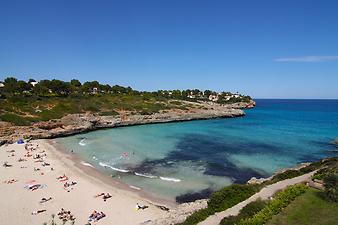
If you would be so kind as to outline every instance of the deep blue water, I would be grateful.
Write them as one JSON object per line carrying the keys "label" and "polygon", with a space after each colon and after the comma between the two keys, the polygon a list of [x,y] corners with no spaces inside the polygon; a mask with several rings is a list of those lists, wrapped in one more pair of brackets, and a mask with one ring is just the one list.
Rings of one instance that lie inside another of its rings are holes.
{"label": "deep blue water", "polygon": [[[256,100],[257,105],[254,109],[246,110],[246,116],[241,118],[206,120],[197,121],[124,127],[98,131],[57,139],[68,149],[72,149],[81,155],[85,161],[90,163],[107,173],[113,174],[114,178],[133,186],[168,197],[175,198],[180,202],[185,200],[206,195],[211,191],[235,182],[242,183],[253,177],[265,177],[282,168],[293,166],[298,163],[318,160],[324,157],[337,156],[332,150],[336,147],[330,143],[338,136],[338,100]],[[190,194],[196,192],[195,196]]]}

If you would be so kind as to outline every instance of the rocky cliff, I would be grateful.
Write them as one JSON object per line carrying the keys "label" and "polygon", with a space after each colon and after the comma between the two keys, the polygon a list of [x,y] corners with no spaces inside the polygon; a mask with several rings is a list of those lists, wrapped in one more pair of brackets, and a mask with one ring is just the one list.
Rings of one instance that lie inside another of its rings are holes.
{"label": "rocky cliff", "polygon": [[242,108],[251,108],[256,105],[253,101],[249,103],[238,103],[226,105],[222,105],[211,103],[207,103],[203,102],[193,103],[195,107],[193,107],[188,110],[183,110],[175,109],[161,112],[149,115],[134,114],[133,112],[120,112],[120,114],[116,116],[101,116],[89,113],[81,114],[70,114],[60,119],[35,123],[30,126],[13,126],[12,124],[4,122],[0,122],[0,145],[7,142],[11,143],[21,138],[30,138],[34,139],[43,138],[52,138],[70,135],[102,128],[109,128],[123,126],[158,123],[183,121],[218,118],[228,118],[244,116],[245,114]]}

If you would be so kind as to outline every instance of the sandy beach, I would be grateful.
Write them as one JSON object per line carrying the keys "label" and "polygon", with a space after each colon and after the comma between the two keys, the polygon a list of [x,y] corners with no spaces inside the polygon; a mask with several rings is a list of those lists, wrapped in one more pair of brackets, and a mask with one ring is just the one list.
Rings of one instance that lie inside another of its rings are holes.
{"label": "sandy beach", "polygon": [[[105,225],[146,224],[156,219],[164,216],[167,212],[160,209],[145,198],[134,193],[117,187],[112,178],[106,181],[96,178],[89,165],[87,171],[76,166],[74,161],[66,154],[58,150],[46,140],[36,140],[30,142],[28,148],[33,150],[25,150],[25,144],[12,144],[0,147],[0,157],[1,161],[0,174],[0,192],[1,196],[0,207],[0,211],[1,225],[20,225],[26,224],[37,225],[45,223],[50,224],[52,214],[54,214],[56,224],[62,224],[62,220],[60,220],[58,215],[62,208],[66,211],[70,211],[70,214],[64,213],[61,215],[63,219],[67,219],[66,224],[72,224],[71,217],[75,218],[75,224],[88,224],[88,219],[95,209],[97,211],[96,218],[99,221],[92,220],[91,224]],[[141,206],[149,206],[145,210],[135,208],[137,203]],[[108,197],[104,202],[103,195],[95,197],[97,195],[103,193]],[[44,197],[48,201],[40,202]],[[111,179],[112,185],[108,184]],[[107,196],[108,192],[111,197]],[[7,162],[6,166],[3,164]]]}

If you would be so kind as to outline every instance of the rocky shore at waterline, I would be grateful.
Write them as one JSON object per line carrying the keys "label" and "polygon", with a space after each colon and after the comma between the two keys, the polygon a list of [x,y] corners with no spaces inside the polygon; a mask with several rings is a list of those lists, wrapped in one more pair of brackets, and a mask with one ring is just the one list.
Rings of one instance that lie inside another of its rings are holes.
{"label": "rocky shore at waterline", "polygon": [[120,112],[120,114],[115,116],[101,116],[93,113],[75,114],[70,114],[58,119],[48,121],[38,122],[28,126],[13,126],[12,124],[5,122],[0,122],[0,145],[6,143],[12,143],[22,138],[25,139],[41,139],[61,137],[104,128],[110,128],[124,126],[159,123],[186,121],[219,118],[231,118],[244,116],[245,114],[242,109],[247,108],[252,108],[255,106],[255,102],[251,102],[245,103],[244,102],[225,105],[202,103],[193,103],[196,107],[186,110],[172,109],[174,110],[163,111],[149,115],[134,114],[133,112]]}

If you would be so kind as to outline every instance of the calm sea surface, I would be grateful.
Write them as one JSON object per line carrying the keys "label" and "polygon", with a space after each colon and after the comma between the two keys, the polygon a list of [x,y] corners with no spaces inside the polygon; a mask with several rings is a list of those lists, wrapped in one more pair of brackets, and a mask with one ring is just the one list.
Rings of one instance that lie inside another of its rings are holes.
{"label": "calm sea surface", "polygon": [[174,198],[178,201],[185,201],[204,196],[211,191],[235,182],[242,183],[253,177],[265,177],[282,168],[293,166],[298,163],[312,161],[325,157],[338,155],[333,151],[335,147],[331,143],[338,135],[338,100],[256,100],[257,105],[254,109],[246,110],[246,116],[242,118],[209,120],[125,127],[103,130],[56,139],[67,149],[79,154],[87,162],[122,182],[165,197]]}

